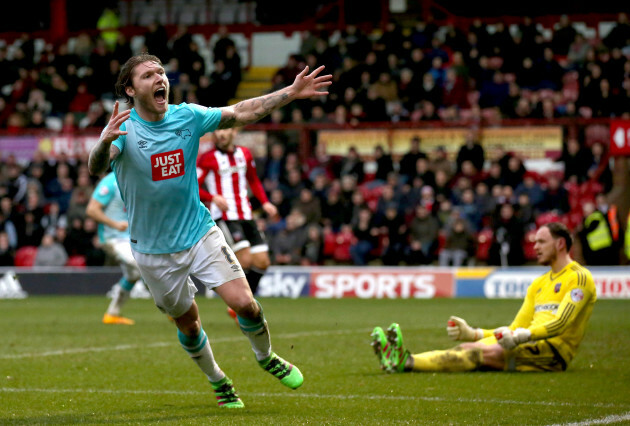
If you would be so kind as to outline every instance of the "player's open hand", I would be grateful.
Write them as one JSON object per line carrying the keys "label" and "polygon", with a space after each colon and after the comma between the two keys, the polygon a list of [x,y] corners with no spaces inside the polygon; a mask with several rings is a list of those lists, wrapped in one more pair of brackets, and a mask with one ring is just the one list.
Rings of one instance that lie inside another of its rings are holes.
{"label": "player's open hand", "polygon": [[262,205],[262,208],[269,217],[271,218],[275,217],[278,213],[276,206],[274,205],[270,202],[267,202]]}
{"label": "player's open hand", "polygon": [[318,76],[325,67],[321,66],[309,74],[307,75],[309,68],[307,65],[297,76],[292,86],[294,90],[296,99],[304,99],[316,96],[329,95],[328,91],[322,91],[321,89],[331,85],[332,75],[330,74]]}
{"label": "player's open hand", "polygon": [[222,196],[217,194],[213,196],[212,201],[220,210],[224,212],[228,210],[228,205],[227,200]]}
{"label": "player's open hand", "polygon": [[119,221],[115,223],[114,228],[122,232],[128,229],[128,222],[126,221]]}
{"label": "player's open hand", "polygon": [[110,143],[117,139],[120,135],[126,135],[128,132],[120,130],[120,126],[128,119],[131,111],[130,109],[119,113],[119,103],[117,100],[114,105],[113,111],[109,121],[107,125],[103,131],[100,139],[104,142]]}

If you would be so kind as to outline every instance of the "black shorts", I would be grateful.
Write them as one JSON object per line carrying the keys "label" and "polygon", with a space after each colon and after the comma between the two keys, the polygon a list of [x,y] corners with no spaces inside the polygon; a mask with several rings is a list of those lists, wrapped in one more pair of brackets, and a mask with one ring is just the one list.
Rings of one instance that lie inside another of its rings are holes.
{"label": "black shorts", "polygon": [[235,253],[245,248],[251,247],[250,249],[251,253],[268,252],[268,245],[264,234],[258,230],[255,220],[240,220],[236,221],[217,219],[216,223],[223,232],[226,240]]}

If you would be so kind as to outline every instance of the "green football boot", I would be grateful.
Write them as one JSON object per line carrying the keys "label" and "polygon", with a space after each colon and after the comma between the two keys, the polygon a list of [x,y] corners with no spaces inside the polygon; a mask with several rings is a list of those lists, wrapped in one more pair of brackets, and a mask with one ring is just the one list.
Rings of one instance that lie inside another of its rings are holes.
{"label": "green football boot", "polygon": [[402,332],[399,325],[396,323],[392,323],[387,330],[387,340],[390,347],[391,353],[389,357],[389,361],[390,363],[387,371],[391,373],[401,372],[405,371],[405,365],[407,360],[410,355],[410,352],[404,348]]}
{"label": "green football boot", "polygon": [[243,408],[244,404],[239,397],[234,388],[232,381],[227,377],[227,376],[218,382],[210,382],[214,391],[219,407],[224,408]]}
{"label": "green football boot", "polygon": [[292,389],[296,389],[302,385],[304,380],[302,375],[299,369],[273,352],[272,352],[270,356],[263,360],[258,362],[263,369],[279,379],[282,384]]}
{"label": "green football boot", "polygon": [[384,331],[381,327],[375,327],[371,334],[372,342],[371,340],[371,345],[375,354],[379,360],[379,365],[382,370],[388,370],[390,366],[390,362],[389,358],[391,351],[391,349],[388,343],[387,338]]}

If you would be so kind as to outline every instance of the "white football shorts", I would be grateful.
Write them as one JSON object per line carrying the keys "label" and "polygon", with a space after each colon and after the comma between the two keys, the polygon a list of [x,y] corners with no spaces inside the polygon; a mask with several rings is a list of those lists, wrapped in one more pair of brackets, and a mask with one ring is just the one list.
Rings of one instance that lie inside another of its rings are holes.
{"label": "white football shorts", "polygon": [[191,308],[197,288],[189,276],[194,276],[210,290],[235,279],[245,277],[243,270],[221,231],[217,226],[213,226],[196,244],[189,249],[174,253],[162,254],[147,254],[138,252],[132,249],[143,279],[150,291],[158,308],[163,312],[175,318],[182,316]]}
{"label": "white football shorts", "polygon": [[132,253],[131,245],[129,240],[124,238],[116,238],[107,241],[103,247],[106,253],[116,259],[116,261],[120,266],[122,270],[124,278],[130,282],[134,283],[141,278],[140,271]]}

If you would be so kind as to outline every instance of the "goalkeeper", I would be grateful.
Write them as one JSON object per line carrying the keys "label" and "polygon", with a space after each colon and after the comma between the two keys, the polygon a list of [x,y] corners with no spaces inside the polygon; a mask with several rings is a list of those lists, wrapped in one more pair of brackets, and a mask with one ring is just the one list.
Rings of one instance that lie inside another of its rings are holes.
{"label": "goalkeeper", "polygon": [[402,335],[399,325],[394,323],[385,331],[377,326],[372,333],[372,344],[382,368],[389,372],[426,371],[440,371],[457,372],[479,370],[536,371],[564,371],[574,356],[582,339],[596,299],[596,291],[591,273],[570,258],[569,251],[573,241],[567,228],[559,223],[550,223],[540,227],[536,234],[535,247],[538,263],[550,266],[551,270],[533,281],[529,287],[524,301],[512,324],[491,330],[471,327],[466,321],[455,316],[450,317],[447,327],[448,336],[454,340],[466,342],[451,349],[412,354],[404,348]]}

